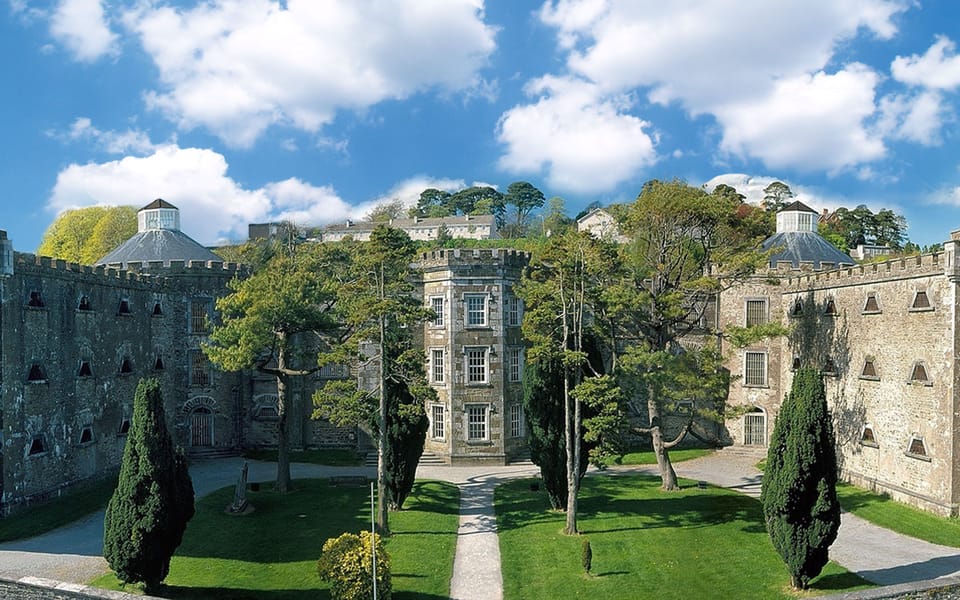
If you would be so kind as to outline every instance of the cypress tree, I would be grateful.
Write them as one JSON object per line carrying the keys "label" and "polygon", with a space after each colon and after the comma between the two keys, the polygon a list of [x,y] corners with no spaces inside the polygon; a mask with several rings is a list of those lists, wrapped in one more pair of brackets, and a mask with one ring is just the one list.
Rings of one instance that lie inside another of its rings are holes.
{"label": "cypress tree", "polygon": [[766,528],[773,544],[790,571],[794,588],[806,590],[810,581],[819,574],[828,560],[828,549],[836,538],[840,522],[840,505],[836,494],[837,466],[835,444],[822,378],[817,369],[801,368],[795,373],[791,391],[787,396],[778,415],[768,453],[761,495]]}
{"label": "cypress tree", "polygon": [[429,424],[423,404],[411,391],[407,383],[402,381],[388,380],[387,427],[388,442],[385,457],[390,510],[400,510],[406,498],[412,490],[419,461],[423,452]]}
{"label": "cypress tree", "polygon": [[167,428],[163,402],[159,381],[154,378],[139,381],[134,400],[134,410],[122,461],[118,485],[106,509],[104,529],[104,557],[119,579],[127,583],[143,582],[148,590],[156,587],[167,576],[172,555],[181,542],[187,523],[194,513],[194,493],[185,458],[175,447]]}

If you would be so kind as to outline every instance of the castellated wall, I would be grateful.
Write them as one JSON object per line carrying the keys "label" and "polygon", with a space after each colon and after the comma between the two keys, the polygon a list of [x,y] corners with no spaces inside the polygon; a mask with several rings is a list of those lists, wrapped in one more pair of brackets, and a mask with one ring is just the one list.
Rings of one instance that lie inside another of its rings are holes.
{"label": "castellated wall", "polygon": [[[797,330],[812,324],[810,340],[818,363],[826,371],[825,384],[835,428],[842,478],[933,512],[956,515],[958,502],[956,414],[957,410],[957,304],[955,242],[948,242],[944,252],[821,272],[797,271],[784,266],[751,283],[722,295],[722,322],[743,324],[743,313],[747,298],[769,297],[772,317]],[[785,339],[760,343],[756,349],[770,352],[770,387],[755,390],[736,380],[730,387],[730,404],[759,407],[767,414],[766,435],[768,440],[782,397],[790,388],[795,350]],[[736,413],[726,422],[734,443],[743,443],[747,418]],[[732,374],[743,375],[742,352],[727,349]],[[797,299],[804,306],[794,314]]]}
{"label": "castellated wall", "polygon": [[[529,259],[528,253],[501,249],[475,249],[471,250],[440,250],[423,253],[417,262],[423,270],[422,291],[425,305],[432,308],[442,302],[442,321],[426,323],[423,330],[423,344],[426,355],[428,377],[438,396],[438,401],[426,408],[431,424],[425,449],[451,464],[506,463],[526,450],[525,423],[517,426],[517,415],[522,419],[522,368],[525,360],[521,330],[522,306],[512,291]],[[481,355],[485,361],[482,381],[478,381],[477,364],[471,376],[470,359],[479,360]],[[474,316],[468,314],[470,298],[474,299]],[[518,361],[519,366],[511,366],[511,361]],[[437,360],[443,363],[435,370]],[[482,301],[482,317],[478,311]]]}

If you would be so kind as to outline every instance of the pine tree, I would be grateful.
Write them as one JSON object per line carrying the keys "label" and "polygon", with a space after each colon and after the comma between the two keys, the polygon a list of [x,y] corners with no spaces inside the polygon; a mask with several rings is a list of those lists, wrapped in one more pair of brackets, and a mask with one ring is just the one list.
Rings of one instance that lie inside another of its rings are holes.
{"label": "pine tree", "polygon": [[388,503],[391,510],[400,510],[412,489],[415,479],[416,472],[424,447],[429,424],[422,399],[412,392],[408,383],[404,381],[389,380],[387,384],[388,394],[387,433],[388,441],[385,459],[387,474]]}
{"label": "pine tree", "polygon": [[828,549],[836,538],[840,522],[840,505],[836,494],[837,464],[833,433],[822,378],[817,369],[801,368],[795,374],[791,391],[786,398],[777,419],[769,448],[761,495],[766,527],[774,546],[785,562],[791,574],[793,587],[806,590],[810,581],[819,574],[828,560]]}
{"label": "pine tree", "polygon": [[159,381],[155,379],[140,380],[135,396],[133,416],[122,461],[118,485],[107,507],[104,526],[104,557],[119,579],[127,583],[143,582],[148,590],[156,587],[168,574],[171,557],[181,542],[187,523],[194,514],[194,493],[185,458],[174,446],[167,428],[163,402]]}

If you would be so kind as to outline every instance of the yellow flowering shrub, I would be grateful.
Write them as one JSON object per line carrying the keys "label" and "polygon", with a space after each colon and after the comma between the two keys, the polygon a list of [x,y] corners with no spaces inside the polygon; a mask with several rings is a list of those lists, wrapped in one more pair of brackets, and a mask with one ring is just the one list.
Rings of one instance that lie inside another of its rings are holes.
{"label": "yellow flowering shrub", "polygon": [[[324,544],[317,565],[319,577],[324,581],[331,584],[331,597],[335,600],[366,600],[372,597],[372,556],[371,533],[363,530],[359,535],[344,532],[340,537],[328,539]],[[387,600],[391,599],[391,583],[389,557],[383,547],[382,540],[379,535],[375,536],[376,551],[376,566],[378,599]]]}

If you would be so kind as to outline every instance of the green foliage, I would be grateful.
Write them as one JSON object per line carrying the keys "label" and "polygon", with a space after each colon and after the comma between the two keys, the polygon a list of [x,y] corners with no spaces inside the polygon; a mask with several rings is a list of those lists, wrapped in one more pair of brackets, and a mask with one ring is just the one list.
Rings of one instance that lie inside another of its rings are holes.
{"label": "green foliage", "polygon": [[592,560],[593,556],[590,542],[588,538],[583,538],[581,542],[581,561],[583,568],[586,573],[590,573],[592,566]]}
{"label": "green foliage", "polygon": [[104,527],[104,556],[113,571],[124,582],[144,582],[149,589],[157,586],[168,574],[171,557],[181,542],[187,523],[194,514],[194,493],[185,458],[175,447],[168,431],[159,381],[155,379],[140,380],[135,396],[132,421],[124,451],[118,485],[107,506]]}
{"label": "green foliage", "polygon": [[369,532],[363,531],[359,534],[345,533],[338,537],[329,539],[325,542],[317,566],[320,579],[331,584],[331,597],[335,600],[363,600],[373,597],[373,557],[375,547],[376,559],[376,585],[378,598],[389,600],[392,592],[390,570],[390,561],[379,535],[373,535]]}
{"label": "green foliage", "polygon": [[390,510],[400,510],[413,487],[418,464],[423,451],[429,423],[425,410],[425,398],[429,395],[435,399],[435,390],[423,384],[418,395],[411,391],[411,386],[404,380],[390,379],[387,383],[388,402],[387,407],[387,431],[388,441],[385,456]]}
{"label": "green foliage", "polygon": [[823,222],[819,228],[821,234],[829,241],[845,252],[861,244],[889,245],[893,250],[900,250],[903,246],[907,225],[906,218],[888,209],[882,209],[875,213],[865,205],[859,205],[852,210],[842,206],[834,212],[830,219]]}
{"label": "green foliage", "polygon": [[523,237],[526,233],[529,225],[528,221],[531,213],[535,210],[543,206],[546,201],[544,194],[529,182],[518,181],[510,184],[503,198],[504,205],[513,207],[513,218],[508,220],[500,233],[506,238],[514,238]]}
{"label": "green foliage", "polygon": [[589,448],[588,452],[589,462],[600,469],[605,469],[610,458],[621,455],[623,451],[623,437],[627,430],[624,395],[613,376],[609,375],[584,378],[571,392],[584,406],[588,415],[584,419],[584,441]]}
{"label": "green foliage", "polygon": [[48,227],[37,250],[38,254],[81,264],[92,264],[113,250],[137,232],[136,208],[128,206],[111,207],[93,206],[65,211]]}
{"label": "green foliage", "polygon": [[811,579],[818,575],[828,560],[828,548],[836,538],[840,522],[840,507],[836,492],[837,466],[833,432],[821,375],[813,368],[801,368],[794,375],[793,384],[777,418],[768,452],[761,495],[765,524],[772,543],[787,565],[795,588],[806,589]]}

